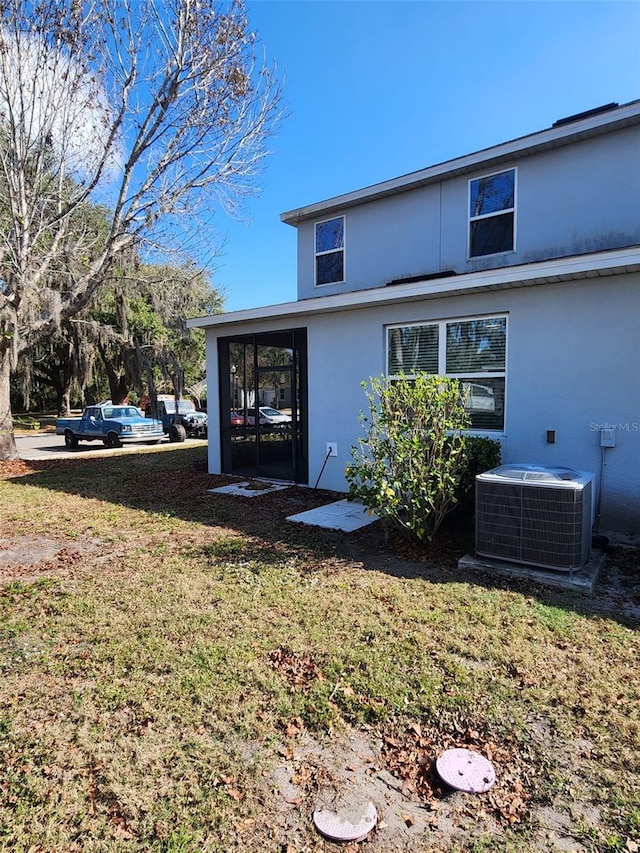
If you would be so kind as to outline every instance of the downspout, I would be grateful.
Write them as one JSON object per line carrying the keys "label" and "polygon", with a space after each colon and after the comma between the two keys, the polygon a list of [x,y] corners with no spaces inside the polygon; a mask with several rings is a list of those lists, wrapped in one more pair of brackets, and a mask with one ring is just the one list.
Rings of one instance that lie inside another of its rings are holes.
{"label": "downspout", "polygon": [[600,531],[600,524],[601,510],[602,496],[604,481],[604,473],[606,465],[605,458],[606,447],[601,445],[601,457],[600,470],[599,485],[596,509],[595,533],[599,535]]}

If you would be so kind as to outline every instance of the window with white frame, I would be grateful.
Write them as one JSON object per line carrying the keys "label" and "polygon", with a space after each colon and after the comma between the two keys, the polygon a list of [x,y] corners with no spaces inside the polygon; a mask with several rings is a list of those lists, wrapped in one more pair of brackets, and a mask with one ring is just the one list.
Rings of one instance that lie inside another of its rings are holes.
{"label": "window with white frame", "polygon": [[515,207],[516,169],[510,169],[501,172],[469,180],[469,213],[470,219],[469,242],[469,257],[477,257],[515,250]]}
{"label": "window with white frame", "polygon": [[500,316],[469,318],[387,327],[387,373],[390,378],[411,377],[421,371],[448,376],[459,379],[465,396],[465,406],[471,418],[471,428],[479,430],[503,430],[506,370],[507,317]]}
{"label": "window with white frame", "polygon": [[315,285],[322,285],[344,281],[344,243],[345,221],[344,215],[316,223],[315,228]]}

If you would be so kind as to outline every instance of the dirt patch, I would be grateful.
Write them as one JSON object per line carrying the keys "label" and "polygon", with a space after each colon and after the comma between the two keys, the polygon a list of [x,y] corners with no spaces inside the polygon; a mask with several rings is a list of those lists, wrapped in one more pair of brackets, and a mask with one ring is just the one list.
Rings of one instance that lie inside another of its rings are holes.
{"label": "dirt patch", "polygon": [[[369,837],[367,848],[375,850],[412,849],[424,831],[428,812],[424,805],[402,792],[402,780],[395,778],[385,767],[381,757],[382,739],[373,731],[350,731],[342,735],[318,739],[305,732],[290,740],[271,757],[266,777],[269,783],[268,794],[272,802],[275,837],[282,845],[290,844],[293,850],[303,850],[313,826],[312,814],[317,809],[338,809],[350,802],[357,804],[373,802],[378,816],[378,824]],[[327,843],[327,849],[346,849],[343,845]]]}
{"label": "dirt patch", "polygon": [[[452,850],[452,844],[465,851],[478,839],[502,838],[506,828],[516,829],[520,823],[532,828],[525,848],[533,853],[564,850],[580,853],[589,849],[579,838],[586,828],[598,826],[599,810],[579,804],[580,761],[591,753],[592,745],[578,738],[569,744],[556,738],[542,719],[529,720],[531,736],[527,744],[501,741],[463,725],[457,736],[450,734],[457,726],[449,719],[441,731],[413,725],[401,733],[392,728],[351,730],[321,739],[301,730],[263,759],[268,769],[263,772],[268,834],[285,851],[316,850],[308,846],[315,809],[337,809],[348,802],[358,806],[371,801],[377,810],[378,824],[369,835],[366,849],[383,853],[410,853],[417,850]],[[449,789],[438,777],[433,763],[441,751],[451,744],[464,745],[490,757],[497,774],[496,785],[487,793],[475,795]],[[552,748],[558,769],[570,775],[575,795],[558,794],[542,804],[531,802],[545,784],[543,752]],[[355,845],[346,846],[324,841],[323,851],[360,849]]]}
{"label": "dirt patch", "polygon": [[0,573],[17,565],[31,566],[44,560],[48,560],[52,558],[65,548],[62,543],[46,538],[24,538],[15,540],[0,540]]}
{"label": "dirt patch", "polygon": [[614,613],[635,621],[640,621],[640,549],[635,547],[620,546],[611,550],[607,562],[607,568],[597,588],[597,594],[603,613]]}
{"label": "dirt patch", "polygon": [[51,539],[40,537],[26,537],[9,540],[5,539],[0,540],[0,584],[12,581],[32,581],[39,577],[50,575],[59,576],[64,573],[68,567],[76,565],[82,558],[82,554],[67,547],[65,543]]}
{"label": "dirt patch", "polygon": [[0,479],[10,479],[14,477],[23,477],[44,470],[52,470],[67,467],[75,461],[62,458],[57,460],[49,460],[27,461],[19,459],[13,460],[4,460],[0,461]]}

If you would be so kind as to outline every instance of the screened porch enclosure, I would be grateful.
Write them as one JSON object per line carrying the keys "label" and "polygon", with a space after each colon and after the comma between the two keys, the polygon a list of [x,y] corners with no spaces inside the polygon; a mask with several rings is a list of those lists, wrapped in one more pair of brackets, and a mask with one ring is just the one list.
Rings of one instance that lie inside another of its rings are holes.
{"label": "screened porch enclosure", "polygon": [[220,423],[222,471],[233,475],[306,483],[308,478],[307,439],[307,400],[306,393],[307,359],[306,329],[295,329],[223,338],[218,341],[219,367]]}

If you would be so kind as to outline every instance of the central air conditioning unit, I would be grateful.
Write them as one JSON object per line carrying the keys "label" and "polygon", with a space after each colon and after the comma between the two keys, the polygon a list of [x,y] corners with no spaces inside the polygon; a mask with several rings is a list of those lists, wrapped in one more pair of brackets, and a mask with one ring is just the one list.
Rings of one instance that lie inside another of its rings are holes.
{"label": "central air conditioning unit", "polygon": [[571,571],[584,565],[590,557],[594,511],[594,474],[565,468],[555,468],[529,464],[503,465],[476,476],[476,555],[562,571]]}

